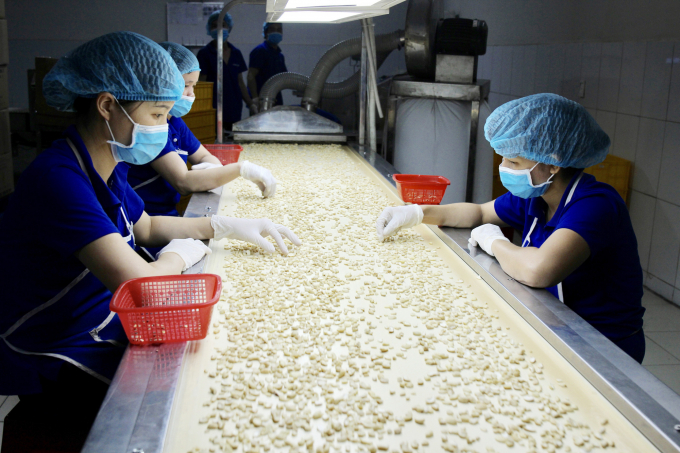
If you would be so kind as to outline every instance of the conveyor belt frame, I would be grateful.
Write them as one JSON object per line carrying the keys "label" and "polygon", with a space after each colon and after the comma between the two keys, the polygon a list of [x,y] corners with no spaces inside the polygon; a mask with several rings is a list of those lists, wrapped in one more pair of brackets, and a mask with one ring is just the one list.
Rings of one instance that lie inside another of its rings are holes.
{"label": "conveyor belt frame", "polygon": [[[494,258],[467,246],[471,230],[430,227],[448,246],[517,312],[647,438],[664,453],[680,452],[680,397],[547,291],[528,288],[509,277]],[[187,343],[170,345],[146,346],[129,346],[122,360],[82,452],[87,453],[162,453]],[[220,195],[201,192],[192,196],[185,217],[209,216],[218,211]],[[362,157],[390,184],[394,185],[391,177],[396,171],[392,165],[366,147],[353,145],[352,150]],[[202,272],[205,263],[200,263],[186,272],[191,273]]]}

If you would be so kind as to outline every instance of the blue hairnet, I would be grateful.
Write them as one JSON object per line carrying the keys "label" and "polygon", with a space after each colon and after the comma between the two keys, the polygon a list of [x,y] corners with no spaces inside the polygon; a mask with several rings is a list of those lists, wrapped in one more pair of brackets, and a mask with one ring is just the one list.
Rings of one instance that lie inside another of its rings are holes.
{"label": "blue hairnet", "polygon": [[[217,21],[221,10],[217,10],[210,15],[206,24],[206,30],[208,35],[210,35],[211,28]],[[226,13],[223,20],[223,26],[230,31],[232,30],[233,26],[233,20],[232,16],[228,13]]]}
{"label": "blue hairnet", "polygon": [[521,157],[541,163],[562,167],[584,168],[600,163],[606,158],[610,144],[610,139],[584,107],[577,103],[557,95],[545,93],[525,97],[503,104],[489,116],[484,127],[485,137],[498,154],[506,158]]}
{"label": "blue hairnet", "polygon": [[161,42],[159,45],[165,49],[170,55],[177,66],[181,74],[186,74],[197,71],[201,71],[200,66],[196,56],[187,48],[179,44],[171,42]]}
{"label": "blue hairnet", "polygon": [[159,45],[148,38],[132,32],[114,32],[91,40],[63,56],[46,76],[43,81],[43,93],[47,104],[61,111],[73,111],[73,104],[77,97],[93,98],[102,92],[109,92],[120,100],[143,101],[176,101],[180,99],[184,90],[184,80],[176,65],[168,53]]}

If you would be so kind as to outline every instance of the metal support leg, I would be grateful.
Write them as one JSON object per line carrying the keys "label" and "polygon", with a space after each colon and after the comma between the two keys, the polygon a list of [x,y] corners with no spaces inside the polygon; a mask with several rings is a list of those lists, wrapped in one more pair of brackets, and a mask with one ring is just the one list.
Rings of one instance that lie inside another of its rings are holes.
{"label": "metal support leg", "polygon": [[366,40],[367,38],[364,27],[362,27],[362,42],[361,59],[360,90],[359,97],[360,95],[359,114],[359,145],[365,145],[366,129],[366,110],[367,104],[366,100],[367,92],[367,45]]}
{"label": "metal support leg", "polygon": [[391,95],[388,96],[387,111],[385,122],[385,132],[382,149],[383,149],[383,158],[392,164],[394,159],[395,137],[396,118],[397,114],[398,97]]}
{"label": "metal support leg", "polygon": [[479,115],[480,101],[471,101],[471,108],[470,137],[469,144],[468,165],[467,174],[466,197],[466,202],[471,203],[473,202],[473,195],[475,174],[477,138],[477,134],[479,119]]}

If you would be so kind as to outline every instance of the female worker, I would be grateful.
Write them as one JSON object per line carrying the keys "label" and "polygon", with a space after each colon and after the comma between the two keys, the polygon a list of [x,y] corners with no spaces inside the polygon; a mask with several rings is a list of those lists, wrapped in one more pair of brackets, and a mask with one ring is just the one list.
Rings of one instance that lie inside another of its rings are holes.
{"label": "female worker", "polygon": [[[242,73],[248,70],[246,63],[240,50],[227,41],[233,26],[233,19],[228,12],[224,17],[223,24],[223,127],[226,131],[231,131],[233,123],[241,121],[243,101],[251,110],[255,108],[243,78]],[[207,33],[213,40],[201,49],[197,55],[202,73],[201,79],[213,83],[213,107],[216,108],[217,94],[217,20],[221,11],[215,11],[209,16],[206,26]]]}
{"label": "female worker", "polygon": [[[184,80],[184,89],[181,99],[175,103],[168,115],[168,124],[169,132],[167,144],[156,158],[147,164],[131,166],[128,175],[128,182],[144,202],[145,212],[152,216],[178,216],[176,206],[182,194],[206,191],[220,187],[236,178],[240,175],[258,185],[266,198],[275,195],[276,181],[269,170],[246,161],[230,164],[225,166],[200,143],[181,118],[190,110],[194,100],[194,88],[198,80],[200,69],[198,61],[192,52],[179,44],[165,42],[160,44],[170,55],[177,66]],[[147,259],[153,260],[160,248],[152,248],[138,247]],[[204,171],[187,171],[187,160],[193,165],[192,170]]]}
{"label": "female worker", "polygon": [[[506,103],[490,114],[485,126],[485,134],[495,151],[504,158],[499,170],[502,183],[511,192],[483,205],[460,203],[441,206],[406,206],[386,208],[377,220],[378,237],[382,239],[396,233],[401,228],[422,223],[472,229],[471,243],[495,257],[509,276],[529,286],[547,289],[637,361],[642,362],[645,350],[645,341],[643,332],[642,275],[636,239],[626,205],[615,190],[581,170],[604,161],[611,141],[586,110],[578,104],[553,94],[537,94]],[[518,247],[505,238],[499,227],[508,225],[523,232],[522,246]]]}
{"label": "female worker", "polygon": [[[127,340],[118,318],[108,310],[111,294],[123,282],[132,278],[181,273],[210,252],[199,239],[228,237],[253,242],[273,253],[274,247],[264,237],[272,235],[283,253],[288,252],[280,234],[299,244],[292,232],[265,219],[253,220],[215,216],[208,218],[149,217],[143,210],[143,203],[127,182],[127,164],[144,164],[154,159],[167,143],[168,132],[167,115],[182,95],[185,83],[173,60],[163,48],[147,38],[130,32],[115,32],[87,42],[63,57],[43,80],[43,91],[48,104],[62,111],[78,110],[77,125],[67,128],[64,139],[56,141],[23,173],[0,224],[0,249],[4,250],[0,266],[0,394],[20,394],[21,402],[7,419],[23,414],[36,431],[51,430],[60,440],[82,445],[99,403],[116,369]],[[149,264],[133,251],[135,244],[155,246],[169,242],[155,262]],[[62,416],[67,406],[69,417]]]}

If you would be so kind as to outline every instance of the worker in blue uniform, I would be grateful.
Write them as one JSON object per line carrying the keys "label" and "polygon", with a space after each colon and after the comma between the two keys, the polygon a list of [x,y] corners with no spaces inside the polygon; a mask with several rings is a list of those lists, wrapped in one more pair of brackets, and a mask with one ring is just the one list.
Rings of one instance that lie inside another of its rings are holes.
{"label": "worker in blue uniform", "polygon": [[[274,196],[276,189],[276,181],[269,170],[247,161],[243,161],[222,166],[218,158],[212,155],[196,138],[181,118],[189,112],[194,101],[194,88],[198,80],[200,71],[199,63],[195,55],[187,48],[176,43],[164,42],[160,46],[166,49],[176,64],[184,80],[184,90],[181,99],[175,103],[168,115],[169,134],[167,143],[159,155],[151,162],[143,165],[132,165],[128,173],[128,182],[144,202],[145,210],[150,216],[178,216],[176,206],[182,195],[216,189],[240,176],[257,184],[266,198]],[[138,246],[138,250],[149,260],[153,260],[161,247],[150,248]],[[187,161],[192,164],[192,171],[187,170]]]}
{"label": "worker in blue uniform", "polygon": [[[34,435],[59,426],[58,439],[67,438],[82,447],[88,427],[75,432],[76,418],[63,415],[77,413],[80,421],[79,405],[104,397],[105,387],[113,376],[128,340],[117,316],[108,310],[112,293],[123,282],[133,278],[177,274],[190,267],[211,251],[198,239],[227,238],[248,241],[274,253],[274,245],[264,238],[272,235],[282,253],[288,253],[282,235],[297,244],[301,243],[291,231],[266,219],[241,219],[218,216],[207,218],[148,217],[142,201],[127,182],[128,164],[144,164],[154,159],[168,141],[167,114],[182,97],[185,81],[167,51],[151,40],[131,32],[116,32],[91,40],[65,55],[43,79],[43,93],[48,104],[61,111],[78,111],[77,124],[68,128],[63,139],[57,140],[32,163],[20,179],[0,224],[0,248],[3,252],[0,270],[0,394],[19,394],[26,413],[36,415],[21,426],[35,425],[43,414],[50,414]],[[169,242],[149,264],[134,251],[134,245],[157,246]],[[54,405],[54,401],[70,401],[68,407]],[[37,451],[25,444],[20,451]],[[7,430],[5,440],[13,438],[13,431]],[[24,436],[24,442],[31,443],[34,436]]]}
{"label": "worker in blue uniform", "polygon": [[[253,49],[250,54],[249,66],[247,80],[251,96],[254,102],[251,106],[251,114],[258,113],[259,94],[263,86],[269,79],[275,75],[283,72],[287,72],[284,55],[279,45],[283,38],[283,29],[281,23],[269,23],[265,22],[263,25],[263,32],[264,42]],[[275,105],[283,105],[282,94],[278,92]]]}
{"label": "worker in blue uniform", "polygon": [[[642,362],[645,351],[643,320],[644,309],[641,305],[643,279],[636,238],[625,202],[611,186],[600,182],[582,170],[605,160],[611,140],[581,105],[554,94],[537,94],[506,103],[491,113],[485,125],[485,136],[503,160],[499,169],[501,181],[509,192],[495,200],[481,205],[462,203],[439,206],[412,205],[386,208],[377,220],[377,236],[382,240],[405,228],[422,223],[472,229],[471,244],[496,257],[504,271],[512,278],[531,287],[545,288],[637,361]],[[511,243],[499,229],[503,226],[510,226],[523,232],[521,247]]]}
{"label": "worker in blue uniform", "polygon": [[[232,124],[241,120],[243,103],[250,108],[253,103],[243,78],[242,74],[248,70],[247,66],[241,51],[228,41],[229,35],[233,28],[234,23],[231,15],[227,12],[223,21],[223,128],[228,131],[232,131]],[[213,107],[217,108],[217,22],[220,11],[215,11],[210,15],[206,24],[207,34],[212,37],[212,41],[198,51],[197,55],[201,70],[200,80],[213,82]]]}

